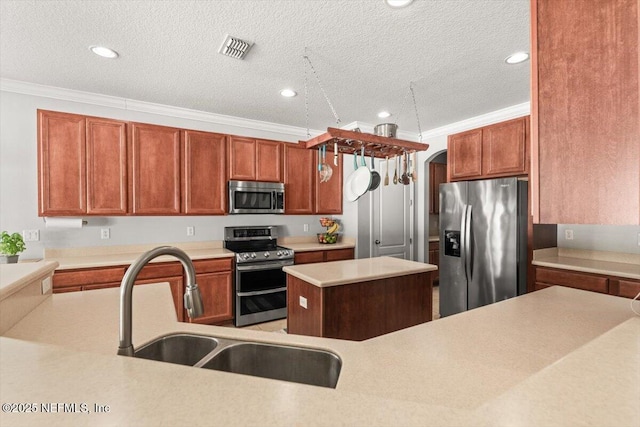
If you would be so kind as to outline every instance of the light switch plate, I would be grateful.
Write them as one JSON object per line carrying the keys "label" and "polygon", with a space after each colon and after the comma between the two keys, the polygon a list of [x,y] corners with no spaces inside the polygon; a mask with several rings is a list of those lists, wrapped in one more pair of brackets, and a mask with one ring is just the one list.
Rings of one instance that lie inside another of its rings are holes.
{"label": "light switch plate", "polygon": [[301,296],[299,296],[299,302],[300,306],[306,309],[307,307],[307,299],[305,297]]}

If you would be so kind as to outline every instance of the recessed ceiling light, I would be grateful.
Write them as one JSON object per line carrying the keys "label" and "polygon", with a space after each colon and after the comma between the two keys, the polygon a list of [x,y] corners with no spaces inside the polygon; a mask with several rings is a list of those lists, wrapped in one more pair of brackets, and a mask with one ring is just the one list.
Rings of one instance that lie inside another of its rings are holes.
{"label": "recessed ceiling light", "polygon": [[385,0],[385,3],[389,6],[393,8],[402,8],[407,6],[413,2],[413,0]]}
{"label": "recessed ceiling light", "polygon": [[529,54],[526,52],[517,52],[505,58],[505,62],[508,64],[517,64],[525,61],[529,59]]}
{"label": "recessed ceiling light", "polygon": [[291,89],[284,89],[280,91],[281,96],[286,97],[295,97],[297,94],[297,92]]}
{"label": "recessed ceiling light", "polygon": [[114,59],[118,57],[119,56],[117,52],[109,48],[101,46],[90,46],[89,49],[95,54],[105,58]]}
{"label": "recessed ceiling light", "polygon": [[387,118],[391,116],[391,113],[390,113],[386,111],[382,111],[377,114],[377,116],[380,118]]}

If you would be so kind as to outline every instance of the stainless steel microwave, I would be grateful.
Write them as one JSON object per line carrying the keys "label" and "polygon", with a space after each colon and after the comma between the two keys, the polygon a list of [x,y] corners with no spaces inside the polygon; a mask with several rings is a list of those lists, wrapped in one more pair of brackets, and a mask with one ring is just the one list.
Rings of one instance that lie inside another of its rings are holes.
{"label": "stainless steel microwave", "polygon": [[229,181],[228,185],[229,195],[229,214],[284,214],[284,184],[271,182],[235,181]]}

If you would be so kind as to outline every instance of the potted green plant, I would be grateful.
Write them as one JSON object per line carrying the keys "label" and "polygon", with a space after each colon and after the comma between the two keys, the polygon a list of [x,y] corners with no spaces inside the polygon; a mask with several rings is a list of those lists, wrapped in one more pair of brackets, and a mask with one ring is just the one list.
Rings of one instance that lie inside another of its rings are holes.
{"label": "potted green plant", "polygon": [[13,263],[18,263],[19,253],[23,252],[26,248],[21,234],[17,233],[10,234],[3,230],[0,236],[0,264]]}

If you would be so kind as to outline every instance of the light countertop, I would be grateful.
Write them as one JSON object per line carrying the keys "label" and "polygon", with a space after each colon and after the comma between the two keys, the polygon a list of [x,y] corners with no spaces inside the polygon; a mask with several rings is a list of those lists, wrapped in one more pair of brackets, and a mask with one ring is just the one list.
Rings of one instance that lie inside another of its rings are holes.
{"label": "light countertop", "polygon": [[329,250],[346,249],[355,248],[355,239],[342,236],[340,241],[334,244],[320,244],[317,240],[316,236],[301,236],[299,237],[285,237],[278,240],[278,244],[282,246],[293,250],[297,252],[322,251]]}
{"label": "light countertop", "polygon": [[533,265],[554,268],[619,277],[640,280],[640,254],[632,254],[608,252],[591,251],[560,248],[552,248],[550,249],[534,251]]}
{"label": "light countertop", "polygon": [[[0,400],[4,403],[85,403],[92,413],[1,413],[1,425],[154,425],[376,425],[466,425],[560,425],[637,426],[640,422],[640,377],[636,368],[640,362],[640,319],[632,314],[627,299],[557,286],[361,342],[355,342],[177,322],[168,284],[135,286],[133,333],[134,347],[165,333],[179,331],[200,333],[223,337],[315,347],[334,351],[344,363],[336,390],[318,387],[124,357],[115,355],[118,343],[118,288],[52,295],[0,338]],[[109,405],[109,413],[93,413],[94,404]]]}
{"label": "light countertop", "polygon": [[317,263],[297,265],[283,267],[283,271],[317,287],[327,287],[361,282],[433,271],[437,270],[437,266],[423,263],[390,257],[376,257],[351,260],[345,260],[326,263]]}
{"label": "light countertop", "polygon": [[32,281],[50,274],[58,266],[57,262],[41,262],[20,263],[12,264],[0,264],[0,300],[3,300],[19,290]]}
{"label": "light countertop", "polygon": [[[59,262],[58,270],[103,267],[123,265],[128,265],[135,261],[142,253],[159,246],[175,246],[185,251],[192,260],[219,258],[234,258],[234,253],[223,248],[221,242],[194,242],[190,243],[174,243],[116,246],[109,246],[78,248],[45,249],[45,260]],[[161,256],[151,261],[152,263],[177,261],[171,256]]]}

